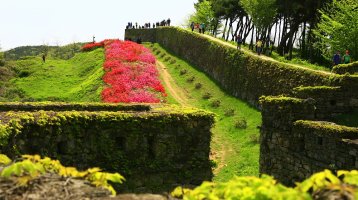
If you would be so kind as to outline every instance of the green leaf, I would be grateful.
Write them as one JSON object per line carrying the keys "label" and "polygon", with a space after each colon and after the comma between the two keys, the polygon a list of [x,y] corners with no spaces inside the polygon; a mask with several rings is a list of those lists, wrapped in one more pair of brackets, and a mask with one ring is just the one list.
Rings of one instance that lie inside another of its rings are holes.
{"label": "green leaf", "polygon": [[0,154],[0,165],[7,165],[11,163],[12,162],[11,159],[9,159],[6,155],[2,154]]}

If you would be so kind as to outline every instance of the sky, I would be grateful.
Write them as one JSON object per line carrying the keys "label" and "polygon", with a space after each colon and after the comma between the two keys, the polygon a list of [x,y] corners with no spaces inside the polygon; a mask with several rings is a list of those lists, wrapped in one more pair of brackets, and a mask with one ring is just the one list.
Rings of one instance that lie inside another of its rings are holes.
{"label": "sky", "polygon": [[149,22],[155,22],[170,18],[173,25],[179,26],[184,24],[185,20],[190,14],[194,12],[194,4],[198,0],[0,0],[0,46],[2,51],[20,46],[33,45],[63,45],[75,42],[79,42],[92,41],[92,37],[95,36],[97,41],[115,38],[123,39],[125,27],[128,22],[143,24]]}

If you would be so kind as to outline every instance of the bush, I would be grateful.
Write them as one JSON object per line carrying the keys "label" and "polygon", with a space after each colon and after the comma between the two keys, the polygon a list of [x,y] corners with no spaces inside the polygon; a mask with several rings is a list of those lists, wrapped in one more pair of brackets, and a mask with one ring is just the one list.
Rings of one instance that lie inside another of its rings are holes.
{"label": "bush", "polygon": [[173,57],[172,60],[171,59],[170,64],[175,64],[177,62]]}
{"label": "bush", "polygon": [[191,83],[196,79],[194,78],[196,77],[192,76],[186,80],[188,81],[187,82]]}
{"label": "bush", "polygon": [[246,119],[242,118],[236,120],[234,126],[236,127],[234,128],[241,129],[246,129],[247,127],[247,123]]}
{"label": "bush", "polygon": [[166,52],[165,54],[164,52],[159,55],[160,58],[164,58],[166,56]]}
{"label": "bush", "polygon": [[215,100],[211,102],[211,106],[215,108],[216,108],[220,107],[221,103],[221,101],[219,100]]}
{"label": "bush", "polygon": [[155,51],[154,50],[154,54],[159,55],[161,52],[159,49]]}
{"label": "bush", "polygon": [[202,88],[202,84],[200,83],[196,83],[195,85],[195,89],[201,89]]}
{"label": "bush", "polygon": [[30,76],[31,73],[29,71],[25,70],[24,71],[20,71],[18,75],[18,77],[23,78]]}
{"label": "bush", "polygon": [[253,134],[249,136],[249,141],[254,144],[259,144],[259,136],[255,134]]}
{"label": "bush", "polygon": [[225,112],[225,116],[229,117],[230,116],[234,116],[235,114],[235,110],[233,109],[226,109]]}
{"label": "bush", "polygon": [[188,72],[187,71],[186,69],[182,69],[181,71],[180,69],[180,75],[184,75]]}
{"label": "bush", "polygon": [[212,94],[208,92],[205,92],[202,97],[204,99],[210,99],[212,96]]}
{"label": "bush", "polygon": [[192,199],[265,199],[299,199],[303,200],[320,199],[344,199],[351,200],[356,199],[357,191],[357,186],[358,173],[356,170],[348,171],[338,171],[336,175],[326,169],[325,171],[314,174],[311,177],[300,183],[294,188],[287,187],[281,184],[272,177],[267,175],[262,175],[260,178],[251,176],[243,177],[235,177],[228,181],[219,183],[205,182],[200,186],[193,189],[189,189],[178,187],[171,193],[172,196],[177,198]]}
{"label": "bush", "polygon": [[171,57],[169,56],[168,56],[164,58],[164,61],[167,62],[171,61]]}

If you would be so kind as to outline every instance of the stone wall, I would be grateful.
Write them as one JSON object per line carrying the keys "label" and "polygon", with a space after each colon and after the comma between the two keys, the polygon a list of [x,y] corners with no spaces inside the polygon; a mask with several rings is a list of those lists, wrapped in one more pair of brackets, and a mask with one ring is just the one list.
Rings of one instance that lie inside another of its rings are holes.
{"label": "stone wall", "polygon": [[166,107],[156,106],[147,111],[124,111],[117,112],[99,111],[95,112],[81,111],[60,111],[6,112],[0,113],[0,152],[8,155],[13,158],[21,154],[38,154],[60,160],[64,165],[76,167],[80,169],[86,169],[90,167],[99,167],[106,171],[122,173],[127,181],[119,187],[119,191],[146,192],[168,192],[177,185],[197,185],[206,180],[211,180],[212,175],[209,157],[211,134],[210,129],[214,122],[214,118],[212,114],[197,109],[168,106]]}
{"label": "stone wall", "polygon": [[275,61],[265,60],[242,52],[215,41],[212,41],[201,35],[196,33],[182,29],[173,27],[164,27],[155,29],[127,29],[125,33],[125,37],[135,40],[140,37],[144,41],[153,42],[154,37],[157,43],[193,64],[216,81],[228,92],[234,96],[238,97],[247,101],[252,105],[258,106],[258,100],[261,95],[278,95],[291,93],[292,89],[299,86],[324,85],[334,85],[339,81],[340,77],[332,74],[296,67]]}
{"label": "stone wall", "polygon": [[[283,97],[266,97],[261,99],[262,106],[263,110],[262,114],[263,122],[261,129],[260,148],[260,173],[273,175],[277,179],[287,185],[294,185],[295,182],[304,180],[314,173],[325,169],[338,170],[336,169],[352,170],[358,168],[358,128],[347,127],[324,121],[318,121],[322,116],[322,110],[316,109],[319,102],[312,99],[302,99]],[[322,104],[317,108],[323,108]]]}
{"label": "stone wall", "polygon": [[[338,125],[326,122],[339,115],[357,111],[358,107],[358,76],[350,75],[340,75],[296,67],[282,63],[260,59],[206,38],[199,34],[178,28],[166,27],[149,30],[126,30],[126,37],[141,37],[143,41],[153,42],[154,38],[159,44],[195,65],[220,84],[223,88],[234,96],[239,97],[260,108],[262,112],[263,123],[261,128],[260,149],[260,172],[275,176],[278,180],[286,184],[293,185],[295,181],[302,181],[313,173],[327,169],[357,169],[358,129]],[[356,63],[348,66],[340,66],[333,71],[341,74],[348,72],[354,73],[356,69]],[[258,100],[263,95],[282,95],[277,97],[262,97],[258,106]]]}

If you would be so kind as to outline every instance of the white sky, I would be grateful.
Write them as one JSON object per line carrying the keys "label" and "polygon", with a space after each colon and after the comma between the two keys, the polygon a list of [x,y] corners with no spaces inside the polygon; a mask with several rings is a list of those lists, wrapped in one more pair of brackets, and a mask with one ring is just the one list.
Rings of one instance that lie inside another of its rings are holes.
{"label": "white sky", "polygon": [[110,38],[116,38],[123,39],[125,26],[130,21],[136,23],[143,24],[147,22],[157,22],[170,17],[173,25],[182,25],[186,17],[194,11],[194,4],[198,0],[0,0],[0,46],[4,51],[18,46],[47,44],[54,45],[63,45],[74,42],[91,41],[94,34],[97,41]]}

